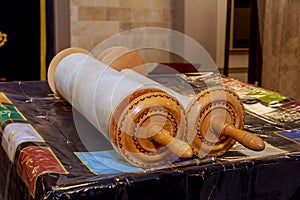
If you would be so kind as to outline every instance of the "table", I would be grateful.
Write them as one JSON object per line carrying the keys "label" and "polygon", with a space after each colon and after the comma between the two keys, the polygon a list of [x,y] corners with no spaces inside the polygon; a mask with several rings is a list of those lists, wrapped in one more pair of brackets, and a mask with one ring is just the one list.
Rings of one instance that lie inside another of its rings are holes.
{"label": "table", "polygon": [[[247,111],[246,116],[245,129],[258,135],[267,142],[267,149],[262,153],[255,153],[244,148],[237,144],[229,151],[220,157],[201,160],[197,158],[182,160],[167,168],[145,170],[128,165],[114,152],[110,142],[99,133],[67,102],[53,95],[46,81],[0,82],[0,96],[1,108],[0,122],[2,135],[0,153],[1,157],[0,168],[0,199],[140,199],[291,199],[296,199],[300,197],[300,138],[300,103],[271,91],[249,85],[232,78],[222,78],[224,84],[237,92],[243,100]],[[203,82],[203,74],[199,73],[186,74],[156,75],[149,76],[155,80],[170,87],[174,87],[173,80],[178,83],[189,82],[194,88],[196,92],[211,84],[215,77],[208,73],[204,77],[212,76]],[[177,89],[181,84],[176,84]]]}

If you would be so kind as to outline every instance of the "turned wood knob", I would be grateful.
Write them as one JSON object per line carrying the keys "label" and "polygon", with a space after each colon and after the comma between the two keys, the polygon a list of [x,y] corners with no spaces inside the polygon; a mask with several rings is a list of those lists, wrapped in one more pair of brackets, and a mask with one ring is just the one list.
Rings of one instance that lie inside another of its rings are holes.
{"label": "turned wood knob", "polygon": [[247,148],[248,148],[255,151],[261,151],[265,148],[265,144],[263,140],[259,137],[251,133],[237,128],[233,125],[229,123],[223,122],[221,121],[223,120],[216,117],[211,122],[212,129],[213,129],[216,134],[221,134],[225,135],[234,139],[240,143]]}
{"label": "turned wood knob", "polygon": [[162,129],[161,126],[152,126],[148,131],[149,136],[156,142],[161,144],[162,145],[167,146],[169,150],[179,157],[184,158],[188,158],[192,157],[193,153],[193,152],[191,148],[187,143],[183,141],[173,137],[168,130]]}

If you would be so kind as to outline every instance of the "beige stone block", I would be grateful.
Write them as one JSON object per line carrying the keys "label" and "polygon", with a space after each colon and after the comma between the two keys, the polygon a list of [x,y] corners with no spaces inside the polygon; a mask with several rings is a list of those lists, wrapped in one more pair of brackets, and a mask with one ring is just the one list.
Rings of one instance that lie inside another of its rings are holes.
{"label": "beige stone block", "polygon": [[[94,53],[95,48],[102,42],[106,40],[106,39],[110,37],[108,36],[91,37],[87,36],[72,36],[71,39],[71,47],[76,47],[83,48],[89,51]],[[96,54],[95,56],[97,56]]]}
{"label": "beige stone block", "polygon": [[73,47],[79,47],[79,36],[71,36],[70,39],[70,46]]}
{"label": "beige stone block", "polygon": [[[106,41],[111,39],[111,35],[98,35],[100,36],[95,36],[93,39],[93,54],[96,56],[100,55],[100,53],[102,53],[104,49],[107,49],[105,48],[103,49],[104,46],[101,45],[103,45],[102,42],[108,42]],[[108,43],[110,43],[109,41]],[[119,43],[118,45],[120,45]],[[100,48],[102,49],[99,49]]]}
{"label": "beige stone block", "polygon": [[122,22],[121,20],[120,25],[120,30],[123,31],[129,30],[135,28],[143,27],[145,26],[144,23],[134,22],[135,23],[131,22],[126,21],[128,22]]}
{"label": "beige stone block", "polygon": [[131,21],[134,22],[143,22],[151,20],[150,17],[151,19],[150,12],[151,14],[151,9],[145,8],[135,8],[133,9],[132,10],[132,16]]}
{"label": "beige stone block", "polygon": [[76,6],[71,6],[70,9],[70,21],[72,22],[73,21],[77,21],[78,19],[78,7]]}
{"label": "beige stone block", "polygon": [[90,27],[89,23],[87,22],[74,21],[73,23],[72,21],[70,25],[71,29],[70,27],[71,36],[78,36],[87,35],[89,31],[89,27]]}
{"label": "beige stone block", "polygon": [[83,48],[89,51],[91,51],[94,47],[94,39],[88,36],[81,36],[83,37],[79,37],[78,44],[79,46],[77,47]]}
{"label": "beige stone block", "polygon": [[132,22],[162,22],[169,21],[171,17],[170,14],[171,16],[170,10],[164,9],[147,9],[143,8],[137,9],[137,8],[132,10]]}
{"label": "beige stone block", "polygon": [[107,20],[113,20],[126,21],[131,20],[132,16],[132,9],[130,8],[107,8]]}
{"label": "beige stone block", "polygon": [[91,51],[93,47],[93,38],[91,38],[87,36],[72,36],[71,38],[71,42],[70,46],[72,47],[76,47],[85,49],[89,51]]}
{"label": "beige stone block", "polygon": [[169,28],[171,28],[171,23],[169,22],[120,22],[120,31],[124,31],[129,30],[134,28],[151,27]]}
{"label": "beige stone block", "polygon": [[80,0],[71,0],[69,1],[70,7],[74,6],[78,6],[79,3],[80,5]]}
{"label": "beige stone block", "polygon": [[93,35],[100,35],[98,34],[107,35],[112,35],[119,32],[119,22],[115,21],[79,21],[71,23],[71,35],[74,36],[88,36],[93,37]]}
{"label": "beige stone block", "polygon": [[93,1],[94,0],[70,0],[70,6],[87,6],[92,5]]}
{"label": "beige stone block", "polygon": [[140,8],[171,8],[171,0],[120,0],[120,7]]}
{"label": "beige stone block", "polygon": [[96,22],[92,22],[92,27],[93,35],[97,35],[110,36],[115,34],[119,32],[119,22],[117,21],[100,21]]}
{"label": "beige stone block", "polygon": [[166,51],[158,49],[142,49],[138,51],[141,56],[142,56],[146,64],[147,63],[166,63],[170,61],[170,53]]}
{"label": "beige stone block", "polygon": [[165,21],[172,21],[172,10],[170,9],[163,9],[162,12],[162,20]]}
{"label": "beige stone block", "polygon": [[105,7],[118,7],[119,5],[120,0],[70,0],[70,5],[73,6],[71,5],[82,6],[88,6]]}
{"label": "beige stone block", "polygon": [[93,4],[94,6],[109,7],[119,7],[120,0],[93,0]]}
{"label": "beige stone block", "polygon": [[85,21],[91,21],[106,20],[106,8],[100,7],[78,7],[78,20]]}

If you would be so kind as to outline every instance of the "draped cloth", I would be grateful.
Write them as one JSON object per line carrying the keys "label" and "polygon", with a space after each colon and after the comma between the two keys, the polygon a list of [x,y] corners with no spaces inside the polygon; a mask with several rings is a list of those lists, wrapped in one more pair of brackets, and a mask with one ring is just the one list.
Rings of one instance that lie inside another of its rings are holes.
{"label": "draped cloth", "polygon": [[267,88],[296,99],[300,100],[300,0],[257,0],[258,6],[258,11],[262,50],[262,87]]}

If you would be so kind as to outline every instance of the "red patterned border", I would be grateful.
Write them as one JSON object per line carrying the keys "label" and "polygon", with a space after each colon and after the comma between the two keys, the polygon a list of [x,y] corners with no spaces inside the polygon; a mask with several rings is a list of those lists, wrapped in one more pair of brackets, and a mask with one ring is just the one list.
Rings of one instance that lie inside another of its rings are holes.
{"label": "red patterned border", "polygon": [[27,186],[32,196],[34,197],[36,188],[36,182],[39,175],[47,173],[51,173],[68,174],[68,173],[60,162],[53,153],[50,148],[47,147],[31,146],[23,149],[20,153],[20,155],[18,161],[18,173]]}

